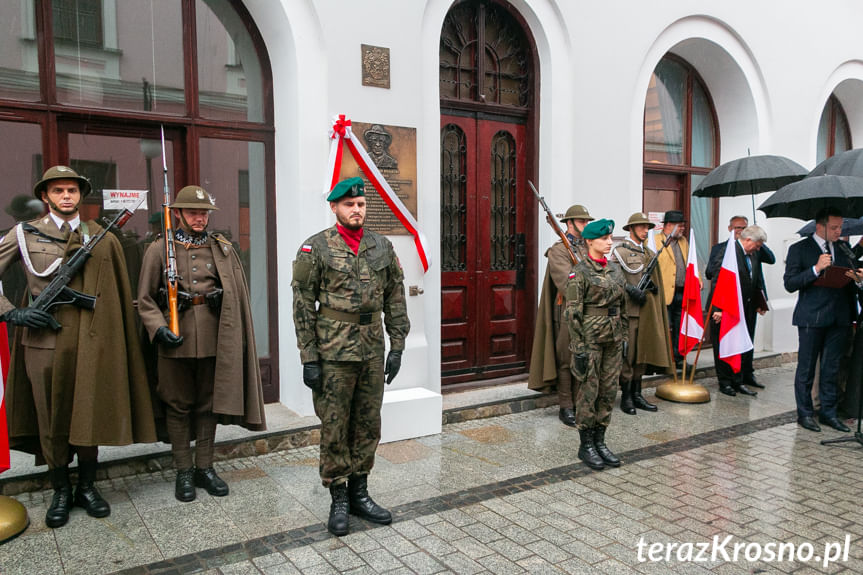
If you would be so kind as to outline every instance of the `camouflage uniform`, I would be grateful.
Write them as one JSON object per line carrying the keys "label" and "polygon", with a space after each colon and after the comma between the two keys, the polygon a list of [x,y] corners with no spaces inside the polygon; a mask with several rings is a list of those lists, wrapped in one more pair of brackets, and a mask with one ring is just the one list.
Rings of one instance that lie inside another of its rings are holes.
{"label": "camouflage uniform", "polygon": [[293,264],[294,321],[302,363],[320,361],[323,375],[322,391],[313,394],[315,410],[322,423],[320,451],[320,476],[325,487],[345,482],[350,475],[367,475],[373,466],[375,451],[380,439],[380,413],[384,384],[384,324],[389,335],[392,350],[403,350],[410,325],[407,313],[402,270],[389,239],[365,229],[356,256],[334,226],[313,236],[304,242]]}
{"label": "camouflage uniform", "polygon": [[[575,399],[576,426],[580,431],[598,426],[608,427],[617,388],[617,383],[620,371],[623,342],[628,339],[628,318],[625,312],[624,278],[617,264],[609,263],[604,267],[589,258],[585,258],[575,267],[565,288],[566,304],[565,318],[568,324],[573,356],[572,370],[575,378],[580,382]],[[587,354],[586,370],[578,369],[577,354]]]}

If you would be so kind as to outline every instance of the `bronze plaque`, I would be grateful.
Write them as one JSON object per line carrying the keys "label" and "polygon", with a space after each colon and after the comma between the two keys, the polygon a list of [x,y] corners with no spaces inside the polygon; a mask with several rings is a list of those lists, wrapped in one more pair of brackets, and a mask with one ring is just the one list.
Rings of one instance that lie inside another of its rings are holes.
{"label": "bronze plaque", "polygon": [[362,85],[390,89],[390,53],[389,48],[380,47],[361,44]]}
{"label": "bronze plaque", "polygon": [[[415,218],[417,214],[417,172],[416,129],[412,128],[355,122],[351,123],[353,133],[365,149],[394,192]],[[349,150],[344,149],[339,180],[359,176],[365,181],[367,208],[365,227],[379,233],[387,235],[409,235],[409,233],[379,195],[367,177],[360,169]]]}

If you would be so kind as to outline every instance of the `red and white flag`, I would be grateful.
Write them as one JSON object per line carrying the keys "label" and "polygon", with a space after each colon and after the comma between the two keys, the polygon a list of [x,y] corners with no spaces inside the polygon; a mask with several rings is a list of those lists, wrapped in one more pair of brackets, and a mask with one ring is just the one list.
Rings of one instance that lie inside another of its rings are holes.
{"label": "red and white flag", "polygon": [[5,390],[10,360],[10,354],[9,350],[7,328],[5,323],[0,323],[0,375],[2,375],[2,382],[0,382],[0,474],[10,468],[10,452],[5,400]]}
{"label": "red and white flag", "polygon": [[704,329],[703,313],[701,297],[701,282],[696,251],[694,230],[690,227],[689,251],[688,255],[683,297],[680,327],[680,336],[678,340],[678,350],[680,354],[685,356],[692,349],[697,346],[703,335]]}
{"label": "red and white flag", "polygon": [[741,369],[741,355],[754,348],[743,315],[743,305],[737,261],[736,241],[732,232],[727,243],[724,257],[713,295],[712,306],[723,312],[720,324],[719,351],[719,357],[733,368],[734,373],[739,373]]}

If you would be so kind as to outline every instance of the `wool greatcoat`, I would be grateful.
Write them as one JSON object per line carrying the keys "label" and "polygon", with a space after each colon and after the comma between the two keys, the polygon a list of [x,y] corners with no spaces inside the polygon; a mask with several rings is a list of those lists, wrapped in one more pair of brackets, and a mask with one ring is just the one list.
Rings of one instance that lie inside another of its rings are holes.
{"label": "wool greatcoat", "polygon": [[[16,331],[6,397],[10,442],[12,448],[36,454],[39,463],[45,454],[39,440],[39,419],[52,431],[50,439],[55,453],[65,453],[64,443],[81,446],[120,445],[156,441],[152,404],[139,343],[128,275],[120,243],[110,232],[94,248],[82,272],[70,281],[69,288],[97,297],[95,310],[84,310],[69,304],[54,308],[53,315],[63,327],[56,333],[49,329],[20,328]],[[37,232],[22,230],[26,247],[35,270],[40,273],[58,257],[66,259],[82,245],[81,227],[71,233],[67,241],[58,240],[61,234],[49,215],[27,223]],[[40,404],[38,408],[24,362],[26,347],[54,352],[50,382],[45,382],[46,391],[51,395],[48,405]],[[22,257],[14,228],[0,242],[0,273]],[[35,298],[47,285],[52,277],[40,278],[25,270],[29,293]],[[103,229],[92,220],[82,224],[91,237]],[[13,309],[16,305],[0,295],[0,314]],[[65,465],[59,454],[53,461],[54,466]]]}
{"label": "wool greatcoat", "polygon": [[[218,416],[219,423],[240,425],[248,429],[258,431],[266,429],[264,407],[259,364],[256,350],[248,288],[241,262],[229,241],[219,234],[210,232],[208,236],[208,246],[195,251],[209,250],[223,294],[223,298],[218,318],[205,333],[197,332],[196,339],[212,339],[211,343],[189,341],[175,349],[165,349],[160,345],[159,355],[163,357],[198,357],[196,350],[188,347],[213,350],[207,356],[215,356],[215,372],[213,388],[213,413]],[[164,238],[152,242],[145,254],[139,282],[138,311],[151,341],[159,327],[167,326],[168,311],[159,306],[159,289],[163,286],[165,249]],[[180,335],[194,332],[186,322],[194,323],[197,310],[189,309],[180,313]],[[177,244],[178,266],[187,264],[182,246]],[[180,285],[180,290],[187,291],[193,287]],[[187,271],[184,275],[190,279],[193,272]]]}

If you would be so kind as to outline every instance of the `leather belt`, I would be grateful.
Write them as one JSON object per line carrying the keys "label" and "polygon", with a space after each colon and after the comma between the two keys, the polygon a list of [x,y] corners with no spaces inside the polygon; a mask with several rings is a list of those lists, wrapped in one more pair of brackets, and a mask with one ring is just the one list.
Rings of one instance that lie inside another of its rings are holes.
{"label": "leather belt", "polygon": [[380,321],[380,312],[374,312],[352,313],[339,311],[322,305],[318,311],[319,315],[326,318],[361,325],[368,325]]}
{"label": "leather belt", "polygon": [[583,311],[584,315],[589,316],[614,317],[618,315],[619,313],[618,307],[608,306],[609,307],[593,306],[585,306]]}
{"label": "leather belt", "polygon": [[194,295],[187,301],[192,305],[201,305],[206,303],[206,299],[205,295]]}

